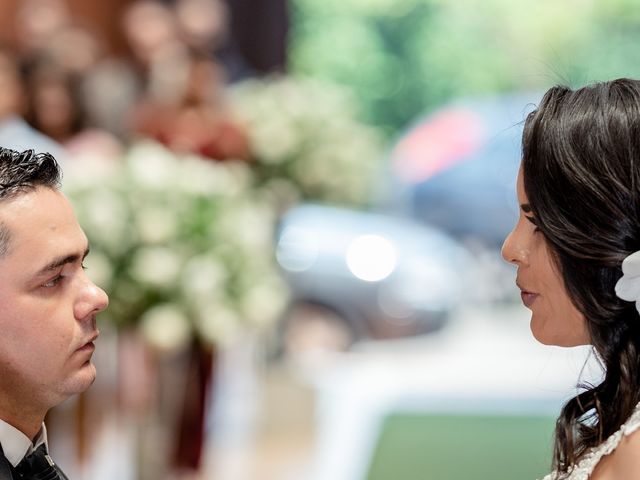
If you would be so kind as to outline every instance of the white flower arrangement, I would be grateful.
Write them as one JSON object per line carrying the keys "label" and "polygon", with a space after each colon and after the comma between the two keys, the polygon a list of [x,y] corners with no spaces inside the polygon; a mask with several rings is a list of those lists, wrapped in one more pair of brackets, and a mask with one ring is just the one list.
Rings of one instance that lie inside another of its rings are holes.
{"label": "white flower arrangement", "polygon": [[380,132],[357,121],[353,104],[341,88],[308,79],[285,77],[241,82],[230,90],[231,109],[246,129],[253,158],[252,162],[214,162],[189,154],[177,154],[149,140],[136,143],[118,160],[97,154],[69,160],[65,165],[64,189],[75,204],[79,220],[90,240],[92,253],[87,260],[88,273],[110,294],[110,308],[103,315],[119,325],[137,325],[150,343],[165,351],[180,347],[195,337],[206,343],[225,343],[246,326],[262,328],[277,320],[286,305],[289,290],[274,266],[273,229],[279,213],[301,200],[357,205],[367,202],[383,149]]}
{"label": "white flower arrangement", "polygon": [[308,78],[275,77],[264,80],[251,79],[235,85],[230,92],[230,102],[236,117],[243,122],[249,137],[250,148],[255,163],[253,167],[258,183],[286,208],[301,199],[339,204],[361,205],[369,199],[374,175],[378,170],[383,150],[381,132],[358,121],[354,104],[344,90],[334,85],[319,82]]}
{"label": "white flower arrangement", "polygon": [[229,341],[246,327],[260,328],[278,319],[286,303],[288,291],[273,262],[273,229],[276,217],[269,205],[254,196],[250,166],[240,162],[215,162],[188,156],[179,156],[153,142],[142,142],[133,146],[123,159],[85,159],[65,164],[64,189],[75,205],[78,218],[90,241],[91,251],[86,263],[88,273],[110,295],[110,307],[104,315],[117,324],[138,327],[148,341],[161,350],[179,349],[196,338],[207,344],[220,344]]}
{"label": "white flower arrangement", "polygon": [[618,280],[615,286],[615,290],[616,294],[620,299],[631,302],[635,302],[636,308],[640,314],[640,251],[636,251],[625,258],[622,263],[623,276]]}

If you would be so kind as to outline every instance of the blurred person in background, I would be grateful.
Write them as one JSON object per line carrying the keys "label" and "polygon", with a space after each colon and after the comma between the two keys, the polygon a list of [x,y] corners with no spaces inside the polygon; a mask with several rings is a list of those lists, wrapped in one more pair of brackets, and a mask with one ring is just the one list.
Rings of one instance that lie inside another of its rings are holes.
{"label": "blurred person in background", "polygon": [[174,6],[175,16],[180,29],[182,41],[190,48],[214,55],[228,39],[230,14],[226,4],[220,0],[177,0]]}
{"label": "blurred person in background", "polygon": [[[30,126],[59,143],[71,158],[79,158],[89,155],[110,155],[114,157],[121,153],[120,141],[105,129],[96,124],[92,125],[87,114],[87,107],[94,100],[84,95],[85,74],[91,71],[94,66],[93,60],[87,63],[82,61],[72,64],[67,63],[51,49],[45,49],[37,56],[32,56],[23,68],[23,75],[26,92],[25,117]],[[59,34],[65,38],[54,37],[51,47],[60,50],[72,49],[71,44],[65,44],[76,39],[75,35],[67,36],[68,30]]]}
{"label": "blurred person in background", "polygon": [[43,52],[48,56],[65,71],[76,76],[81,77],[88,74],[96,65],[104,55],[104,48],[96,33],[88,29],[74,24],[72,24],[64,28],[61,28],[52,35],[47,45],[35,53],[35,56],[42,56]]}
{"label": "blurred person in background", "polygon": [[27,65],[26,72],[27,106],[25,116],[30,125],[46,135],[63,144],[82,131],[86,123],[79,89],[81,78],[77,75],[67,70],[60,64],[50,57],[40,56]]}
{"label": "blurred person in background", "polygon": [[19,53],[23,59],[27,59],[48,47],[52,38],[61,30],[71,25],[72,19],[67,4],[62,0],[26,0],[21,2],[15,19]]}
{"label": "blurred person in background", "polygon": [[153,70],[163,63],[183,54],[185,47],[179,37],[178,23],[171,8],[157,1],[149,0],[142,0],[131,3],[124,13],[122,22],[124,34],[132,56],[133,64],[145,81],[152,74]]}
{"label": "blurred person in background", "polygon": [[142,89],[140,80],[136,73],[127,63],[116,57],[106,57],[101,59],[83,76],[80,87],[80,96],[88,125],[111,134],[116,142],[126,140],[130,135],[131,122],[127,119],[132,106],[138,101]]}
{"label": "blurred person in background", "polygon": [[[24,141],[12,142],[10,138],[19,138],[13,129],[0,139],[0,145],[20,150],[30,148],[53,153],[58,160],[85,155],[92,151],[114,156],[120,153],[120,144],[114,135],[107,133],[95,119],[98,115],[88,115],[87,110],[94,114],[105,93],[98,95],[91,91],[92,99],[86,93],[85,84],[105,56],[105,49],[102,41],[94,31],[78,24],[73,17],[66,2],[59,0],[28,0],[20,5],[16,17],[17,44],[15,50],[20,55],[13,60],[21,93],[20,104],[16,111],[19,118],[18,126],[29,133]],[[32,138],[37,131],[39,140]],[[46,142],[41,139],[50,139],[56,140]],[[122,117],[117,122],[122,125]]]}
{"label": "blurred person in background", "polygon": [[22,87],[21,87],[19,74],[17,66],[10,52],[6,49],[0,49],[0,123],[0,133],[2,130],[5,122],[11,122],[14,118],[19,116],[23,108],[23,104],[25,97]]}
{"label": "blurred person in background", "polygon": [[88,253],[88,241],[76,219],[69,201],[59,190],[60,170],[54,158],[48,154],[35,155],[32,149],[21,153],[0,147],[0,329],[3,333],[0,353],[0,479],[67,479],[49,456],[46,427],[43,422],[48,411],[71,396],[85,391],[95,380],[96,372],[91,360],[98,334],[96,315],[107,307],[108,301],[106,294],[88,279],[82,265]]}
{"label": "blurred person in background", "polygon": [[[224,97],[228,75],[218,55],[229,56],[228,46],[233,43],[231,25],[233,9],[223,0],[179,0],[168,3],[151,0],[139,0],[130,3],[121,16],[121,29],[130,54],[124,57],[108,53],[105,41],[95,31],[80,24],[63,0],[29,0],[19,7],[16,20],[18,34],[16,49],[20,56],[14,63],[22,75],[15,87],[21,91],[20,95],[6,94],[16,105],[10,109],[25,129],[39,132],[59,142],[64,148],[38,148],[56,153],[59,158],[97,156],[117,158],[123,152],[124,144],[141,136],[157,140],[175,151],[194,153],[213,159],[248,159],[248,140],[243,128],[232,116]],[[27,148],[40,145],[32,141],[19,144],[5,143],[0,145]]]}
{"label": "blurred person in background", "polygon": [[[186,57],[177,60],[158,80],[165,80],[152,83],[146,98],[139,104],[136,112],[134,129],[138,133],[154,139],[178,152],[192,152],[215,160],[238,159],[247,159],[249,155],[248,139],[239,126],[234,123],[224,103],[224,73],[219,65],[207,55],[191,50]],[[177,81],[166,82],[171,77]]]}
{"label": "blurred person in background", "polygon": [[545,480],[571,479],[624,480],[640,477],[640,402],[640,167],[640,80],[619,79],[574,90],[560,86],[549,89],[536,109],[526,119],[523,136],[522,160],[518,180],[517,192],[521,217],[503,245],[503,257],[518,268],[517,281],[524,303],[531,311],[531,329],[535,338],[543,344],[562,346],[592,345],[605,370],[604,380],[597,386],[589,386],[565,404],[557,421],[555,436],[554,470]]}
{"label": "blurred person in background", "polygon": [[27,95],[23,86],[23,79],[20,73],[17,61],[9,49],[0,46],[0,146],[20,150],[31,148],[49,152],[61,158],[65,157],[62,148],[50,138],[40,133],[29,125],[23,118],[26,108]]}
{"label": "blurred person in background", "polygon": [[[176,151],[195,153],[215,160],[238,159],[248,159],[248,141],[244,132],[233,120],[224,102],[224,89],[226,85],[226,75],[222,66],[215,61],[214,54],[218,44],[225,38],[227,15],[225,6],[213,0],[186,0],[178,2],[173,9],[157,2],[145,0],[131,4],[125,14],[123,23],[143,89],[141,97],[130,115],[130,128],[135,135],[151,138]],[[140,22],[147,26],[141,29]]]}

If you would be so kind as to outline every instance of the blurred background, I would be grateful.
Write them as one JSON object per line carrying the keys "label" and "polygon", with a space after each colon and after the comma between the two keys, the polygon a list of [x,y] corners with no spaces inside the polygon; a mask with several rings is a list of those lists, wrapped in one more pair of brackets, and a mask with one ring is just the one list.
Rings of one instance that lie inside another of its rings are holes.
{"label": "blurred background", "polygon": [[516,219],[515,185],[523,120],[547,88],[559,82],[573,86],[640,73],[640,11],[634,1],[382,0],[1,0],[0,5],[0,146],[52,152],[62,163],[65,189],[93,246],[87,262],[90,276],[110,294],[111,306],[101,319],[101,338],[94,358],[100,375],[91,390],[53,410],[47,419],[54,456],[73,479],[437,480],[539,478],[549,471],[553,423],[563,401],[576,392],[577,381],[597,381],[601,373],[587,348],[563,349],[539,346],[530,336],[527,315],[514,286],[515,271],[500,260],[499,247]]}

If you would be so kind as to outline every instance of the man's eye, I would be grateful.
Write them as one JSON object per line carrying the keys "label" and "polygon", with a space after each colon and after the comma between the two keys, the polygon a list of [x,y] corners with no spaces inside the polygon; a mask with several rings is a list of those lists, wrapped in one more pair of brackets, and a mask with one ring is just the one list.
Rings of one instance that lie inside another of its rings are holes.
{"label": "man's eye", "polygon": [[52,288],[56,286],[62,279],[63,278],[62,275],[57,275],[57,276],[42,285],[42,286],[46,288]]}

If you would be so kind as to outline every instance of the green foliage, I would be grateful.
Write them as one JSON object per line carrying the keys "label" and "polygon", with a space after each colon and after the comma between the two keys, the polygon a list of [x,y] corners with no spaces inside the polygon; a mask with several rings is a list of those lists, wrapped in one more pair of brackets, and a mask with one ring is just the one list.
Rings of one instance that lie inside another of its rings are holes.
{"label": "green foliage", "polygon": [[590,82],[625,76],[640,77],[640,10],[634,0],[556,2],[552,0],[380,0],[322,0],[293,0],[293,24],[290,55],[292,70],[341,84],[352,90],[360,104],[366,120],[385,129],[388,134],[394,134],[417,116],[455,97],[525,89],[544,90],[557,82],[577,86]]}

